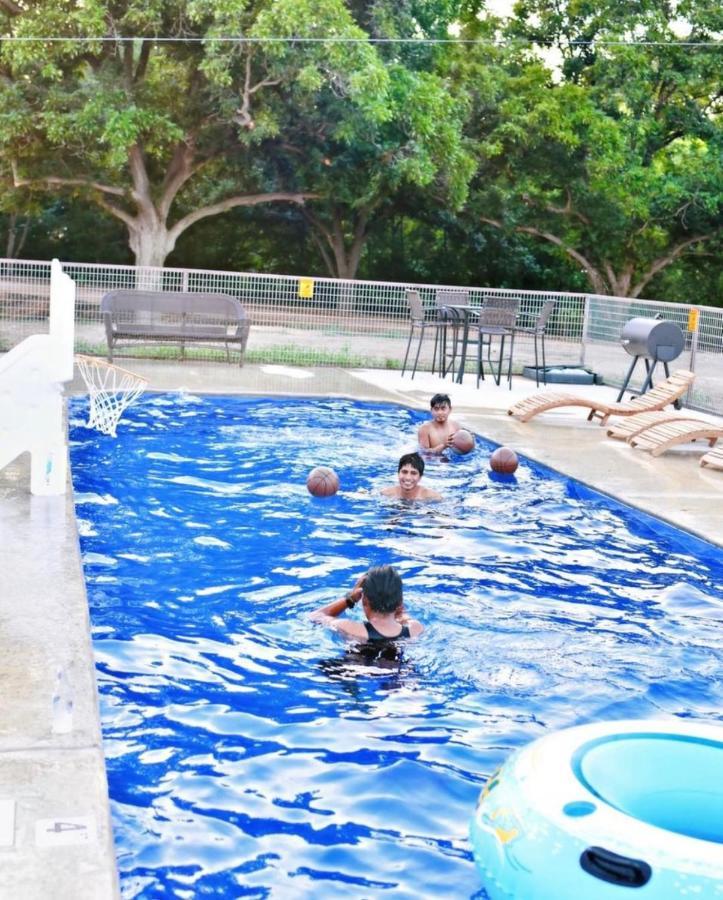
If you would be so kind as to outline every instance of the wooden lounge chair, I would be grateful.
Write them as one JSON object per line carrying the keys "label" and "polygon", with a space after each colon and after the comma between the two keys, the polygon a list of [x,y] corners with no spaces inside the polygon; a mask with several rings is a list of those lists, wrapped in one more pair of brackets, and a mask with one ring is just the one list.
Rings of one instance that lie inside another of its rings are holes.
{"label": "wooden lounge chair", "polygon": [[710,450],[701,458],[700,463],[701,466],[709,466],[712,468],[723,470],[723,445],[719,445]]}
{"label": "wooden lounge chair", "polygon": [[696,420],[698,416],[694,413],[679,412],[674,409],[639,413],[610,425],[607,430],[607,435],[612,438],[629,441],[634,437],[649,428],[662,423],[677,421]]}
{"label": "wooden lounge chair", "polygon": [[634,447],[648,451],[654,456],[659,456],[667,450],[676,445],[697,440],[707,440],[710,446],[714,445],[718,439],[723,438],[723,425],[718,425],[698,419],[694,420],[662,423],[647,429],[631,439],[629,443]]}
{"label": "wooden lounge chair", "polygon": [[695,374],[685,370],[678,370],[653,388],[629,401],[620,403],[595,400],[570,394],[543,391],[516,403],[508,410],[508,414],[516,417],[525,422],[542,412],[564,406],[582,406],[590,409],[588,420],[599,418],[601,426],[605,424],[610,416],[632,416],[642,412],[660,410],[679,399],[689,388],[695,378]]}

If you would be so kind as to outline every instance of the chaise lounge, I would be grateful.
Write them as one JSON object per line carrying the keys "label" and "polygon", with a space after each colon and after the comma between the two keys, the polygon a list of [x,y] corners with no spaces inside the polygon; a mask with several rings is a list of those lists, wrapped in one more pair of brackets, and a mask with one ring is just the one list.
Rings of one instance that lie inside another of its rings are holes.
{"label": "chaise lounge", "polygon": [[707,452],[700,460],[700,464],[702,467],[709,466],[715,469],[723,470],[723,445],[715,447]]}
{"label": "chaise lounge", "polygon": [[653,388],[629,401],[620,403],[614,402],[606,403],[602,401],[569,394],[542,391],[516,403],[508,410],[508,414],[514,416],[524,423],[544,411],[567,406],[581,406],[589,409],[588,421],[599,418],[601,426],[605,424],[611,416],[633,416],[642,412],[658,411],[680,399],[689,389],[695,378],[695,374],[685,370],[678,370]]}
{"label": "chaise lounge", "polygon": [[649,428],[632,438],[629,442],[633,447],[649,451],[652,456],[658,456],[677,445],[697,440],[707,440],[712,447],[723,435],[723,426],[698,419],[694,420],[662,423]]}
{"label": "chaise lounge", "polygon": [[607,435],[614,439],[629,441],[634,437],[649,428],[663,423],[694,420],[698,419],[696,413],[672,410],[643,412],[624,418],[620,421],[610,425],[607,430]]}

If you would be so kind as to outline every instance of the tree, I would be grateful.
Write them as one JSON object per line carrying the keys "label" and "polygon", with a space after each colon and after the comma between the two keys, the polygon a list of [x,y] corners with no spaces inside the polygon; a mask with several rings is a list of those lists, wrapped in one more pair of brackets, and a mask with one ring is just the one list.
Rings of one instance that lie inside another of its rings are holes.
{"label": "tree", "polygon": [[[290,99],[314,103],[329,93],[342,94],[350,107],[372,118],[384,108],[385,72],[374,51],[362,44],[333,54],[314,44],[295,56],[280,49],[280,45],[226,41],[228,34],[248,34],[252,40],[292,25],[300,31],[363,38],[340,0],[305,3],[300,0],[279,0],[271,6],[242,0],[169,0],[141,7],[133,2],[30,0],[25,7],[4,2],[5,32],[18,40],[2,43],[0,153],[12,163],[15,185],[35,191],[63,190],[92,201],[125,224],[137,265],[162,265],[181,234],[197,222],[236,207],[275,202],[302,203],[310,194],[299,187],[280,187],[265,150],[278,136],[282,82]],[[39,37],[49,34],[68,36],[68,42],[43,43]]]}
{"label": "tree", "polygon": [[[363,109],[351,110],[342,96],[329,95],[323,105],[304,106],[303,115],[286,118],[279,164],[303,173],[303,183],[316,186],[318,196],[301,208],[313,240],[329,274],[343,278],[355,278],[366,243],[373,229],[394,213],[405,193],[420,188],[434,195],[435,202],[456,208],[463,203],[475,163],[463,136],[464,98],[454,97],[437,65],[442,51],[418,38],[445,36],[459,9],[459,0],[435,0],[396,2],[389,0],[353,0],[347,5],[366,35],[377,42],[375,51],[383,62],[387,81],[382,106],[372,118]],[[295,52],[290,44],[283,52]]]}
{"label": "tree", "polygon": [[[548,242],[585,274],[592,291],[639,297],[660,272],[705,245],[719,243],[723,221],[723,183],[718,162],[723,152],[719,47],[704,46],[710,40],[710,4],[686,3],[688,40],[700,46],[681,46],[672,32],[667,4],[650,0],[633,15],[620,5],[603,8],[590,4],[565,5],[539,0],[524,0],[516,5],[518,16],[511,33],[556,42],[562,59],[558,82],[541,60],[524,51],[511,52],[506,65],[508,80],[494,127],[479,137],[483,164],[476,187],[476,209],[485,223]],[[535,25],[527,28],[526,21],[533,12]]]}

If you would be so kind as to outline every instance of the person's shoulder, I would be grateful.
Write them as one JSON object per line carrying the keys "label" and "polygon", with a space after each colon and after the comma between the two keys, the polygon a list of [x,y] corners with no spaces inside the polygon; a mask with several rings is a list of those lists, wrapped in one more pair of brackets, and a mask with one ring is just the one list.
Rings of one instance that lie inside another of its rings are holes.
{"label": "person's shoulder", "polygon": [[442,500],[442,495],[434,489],[423,487],[420,496],[421,499],[434,500]]}
{"label": "person's shoulder", "polygon": [[395,497],[400,495],[399,488],[395,486],[391,486],[381,489],[381,494],[385,496]]}
{"label": "person's shoulder", "polygon": [[368,636],[367,630],[362,622],[351,620],[340,620],[336,620],[337,625],[336,626],[338,631],[347,637],[354,639],[366,639]]}

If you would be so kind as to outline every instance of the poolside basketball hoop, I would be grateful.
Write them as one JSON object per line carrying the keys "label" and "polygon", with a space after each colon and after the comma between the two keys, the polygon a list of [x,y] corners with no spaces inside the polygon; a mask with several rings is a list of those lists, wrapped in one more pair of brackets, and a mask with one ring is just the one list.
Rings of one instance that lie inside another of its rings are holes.
{"label": "poolside basketball hoop", "polygon": [[124,410],[142,394],[149,380],[98,358],[76,355],[75,360],[89,393],[89,415],[87,427],[94,428],[107,435],[115,437],[117,424]]}

